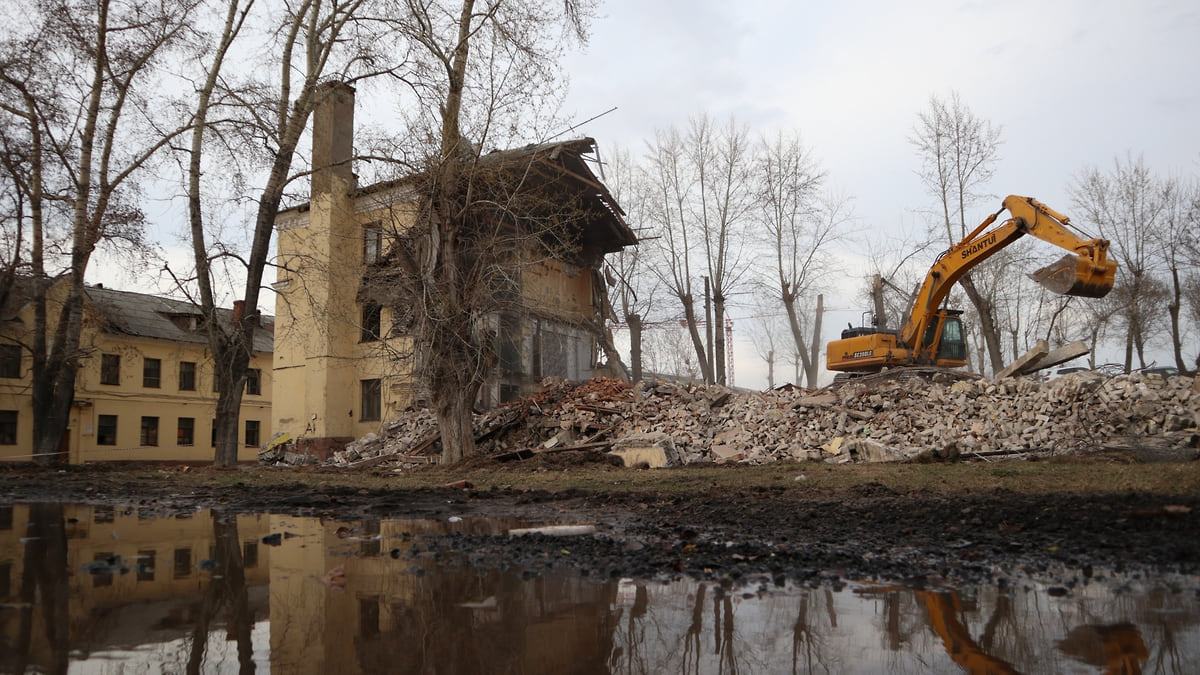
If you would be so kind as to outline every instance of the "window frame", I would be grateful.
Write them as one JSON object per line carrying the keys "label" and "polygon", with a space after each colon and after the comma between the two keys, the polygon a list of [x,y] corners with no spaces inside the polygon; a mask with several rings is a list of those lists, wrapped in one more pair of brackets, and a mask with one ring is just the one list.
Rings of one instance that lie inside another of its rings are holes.
{"label": "window frame", "polygon": [[157,389],[161,388],[162,382],[162,360],[157,358],[143,357],[143,380],[142,384],[143,388],[150,388]]}
{"label": "window frame", "polygon": [[248,368],[247,372],[245,388],[246,395],[261,395],[262,389],[262,373],[261,369],[253,368]]}
{"label": "window frame", "polygon": [[121,358],[120,354],[101,353],[100,378],[100,384],[105,385],[120,386],[120,380]]}
{"label": "window frame", "polygon": [[0,410],[0,445],[18,445],[19,420],[20,416],[18,410]]}
{"label": "window frame", "polygon": [[382,417],[382,380],[377,378],[360,380],[360,422],[380,421]]}
{"label": "window frame", "polygon": [[197,366],[196,362],[186,361],[179,361],[179,391],[196,391],[197,377]]}
{"label": "window frame", "polygon": [[[244,445],[248,447],[259,447],[261,440],[261,422],[258,420],[245,420],[244,431]],[[252,443],[251,430],[253,427],[253,441]]]}
{"label": "window frame", "polygon": [[[97,416],[96,437],[96,445],[116,446],[118,435],[118,416],[101,414]],[[106,443],[106,430],[111,431],[111,435]],[[111,425],[106,425],[106,421],[111,421]]]}
{"label": "window frame", "polygon": [[359,342],[362,343],[380,341],[382,333],[382,305],[367,300],[362,306],[360,314],[360,333]]}
{"label": "window frame", "polygon": [[383,230],[380,221],[373,221],[363,225],[362,248],[362,260],[363,264],[368,265],[375,263],[381,259],[383,255]]}
{"label": "window frame", "polygon": [[195,446],[195,418],[189,417],[179,417],[177,420],[177,438],[176,445],[183,447]]}
{"label": "window frame", "polygon": [[157,447],[159,444],[159,417],[155,416],[141,416],[139,444],[142,447]]}
{"label": "window frame", "polygon": [[23,351],[20,345],[16,344],[0,344],[0,378],[11,379],[21,379],[22,367]]}

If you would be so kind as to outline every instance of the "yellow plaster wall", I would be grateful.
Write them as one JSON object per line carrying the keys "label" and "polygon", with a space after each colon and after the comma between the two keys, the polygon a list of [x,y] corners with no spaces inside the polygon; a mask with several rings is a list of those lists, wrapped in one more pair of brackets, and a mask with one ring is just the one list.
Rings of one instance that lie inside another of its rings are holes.
{"label": "yellow plaster wall", "polygon": [[[211,431],[217,395],[213,390],[213,366],[207,345],[143,338],[100,332],[94,320],[85,320],[81,343],[85,356],[76,377],[76,391],[67,432],[68,460],[72,463],[125,460],[207,462],[214,460]],[[0,379],[0,410],[18,410],[17,445],[0,445],[0,460],[30,461],[33,451],[30,357],[24,354],[21,379]],[[243,394],[239,436],[244,442],[246,420],[259,421],[259,445],[271,439],[273,420],[271,400],[272,384],[271,354],[254,354],[250,366],[260,371],[261,383],[260,394]],[[101,355],[107,353],[121,356],[119,385],[100,384]],[[117,415],[116,445],[97,445],[98,415]],[[161,363],[159,388],[143,387],[144,358],[158,358]],[[194,391],[179,390],[179,362],[196,362],[196,387]],[[158,417],[158,445],[141,445],[141,417]],[[178,444],[178,419],[193,418],[193,444]],[[242,444],[238,461],[255,461],[259,446]]]}

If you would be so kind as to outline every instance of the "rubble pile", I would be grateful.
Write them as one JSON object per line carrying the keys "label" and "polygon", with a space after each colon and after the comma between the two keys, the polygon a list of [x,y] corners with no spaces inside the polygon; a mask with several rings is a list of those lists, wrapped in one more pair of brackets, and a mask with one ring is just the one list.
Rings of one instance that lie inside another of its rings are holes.
{"label": "rubble pile", "polygon": [[[993,381],[954,371],[904,371],[862,377],[817,391],[790,388],[762,393],[737,392],[724,387],[665,383],[630,385],[614,379],[596,379],[579,386],[548,380],[542,393],[474,417],[476,440],[481,453],[499,460],[523,459],[544,453],[571,451],[610,452],[623,458],[626,464],[658,466],[706,462],[764,463],[799,460],[841,462],[1063,454],[1149,440],[1161,447],[1194,448],[1200,436],[1200,394],[1190,377],[1127,375],[1109,377],[1093,372],[1074,373],[1049,381],[1024,377]],[[412,463],[431,461],[441,452],[435,418],[431,411],[411,411],[389,424],[382,435],[368,435],[335,454],[328,464],[355,467],[389,462]]]}

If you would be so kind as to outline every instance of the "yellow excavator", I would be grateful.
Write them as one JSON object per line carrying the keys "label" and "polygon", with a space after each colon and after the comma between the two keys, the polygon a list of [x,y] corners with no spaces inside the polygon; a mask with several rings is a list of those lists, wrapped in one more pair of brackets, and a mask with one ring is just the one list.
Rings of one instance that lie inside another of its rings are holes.
{"label": "yellow excavator", "polygon": [[[842,331],[841,339],[827,343],[827,369],[848,373],[868,373],[895,366],[915,366],[961,367],[967,364],[966,344],[959,310],[940,308],[953,285],[974,267],[1024,235],[1031,235],[1070,251],[1060,260],[1029,275],[1040,284],[1058,294],[1098,298],[1107,294],[1113,286],[1117,264],[1107,258],[1109,242],[1103,239],[1083,239],[1068,229],[1070,219],[1033,198],[1011,195],[1003,199],[1003,207],[991,215],[966,237],[939,256],[929,271],[915,299],[907,320],[899,330],[882,330],[872,327],[852,327]],[[987,230],[1006,209],[1011,217],[992,230]]]}

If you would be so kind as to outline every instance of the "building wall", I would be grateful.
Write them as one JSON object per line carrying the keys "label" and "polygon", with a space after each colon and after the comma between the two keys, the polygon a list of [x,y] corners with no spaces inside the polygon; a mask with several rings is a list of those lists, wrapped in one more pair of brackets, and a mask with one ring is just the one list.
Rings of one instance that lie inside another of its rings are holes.
{"label": "building wall", "polygon": [[[165,461],[212,462],[214,455],[212,431],[217,396],[213,381],[213,364],[206,344],[144,338],[101,332],[95,320],[86,319],[80,346],[86,355],[77,374],[75,400],[71,413],[64,450],[69,463],[96,461]],[[272,437],[273,417],[271,413],[272,373],[270,353],[254,354],[250,367],[260,372],[259,394],[244,394],[241,409],[239,461],[255,461],[260,446]],[[17,411],[16,444],[0,444],[0,460],[31,461],[33,450],[30,356],[26,353],[22,357],[21,378],[0,378],[0,411]],[[119,358],[118,384],[105,384],[100,380],[105,354]],[[180,362],[195,363],[195,390],[180,389]],[[146,386],[145,367],[146,359],[159,359],[158,386]],[[116,435],[112,442],[100,438],[102,417],[116,417]],[[142,435],[143,417],[157,422],[157,436]],[[180,437],[181,419],[192,420],[191,443]],[[257,438],[247,438],[247,422],[257,422]]]}

